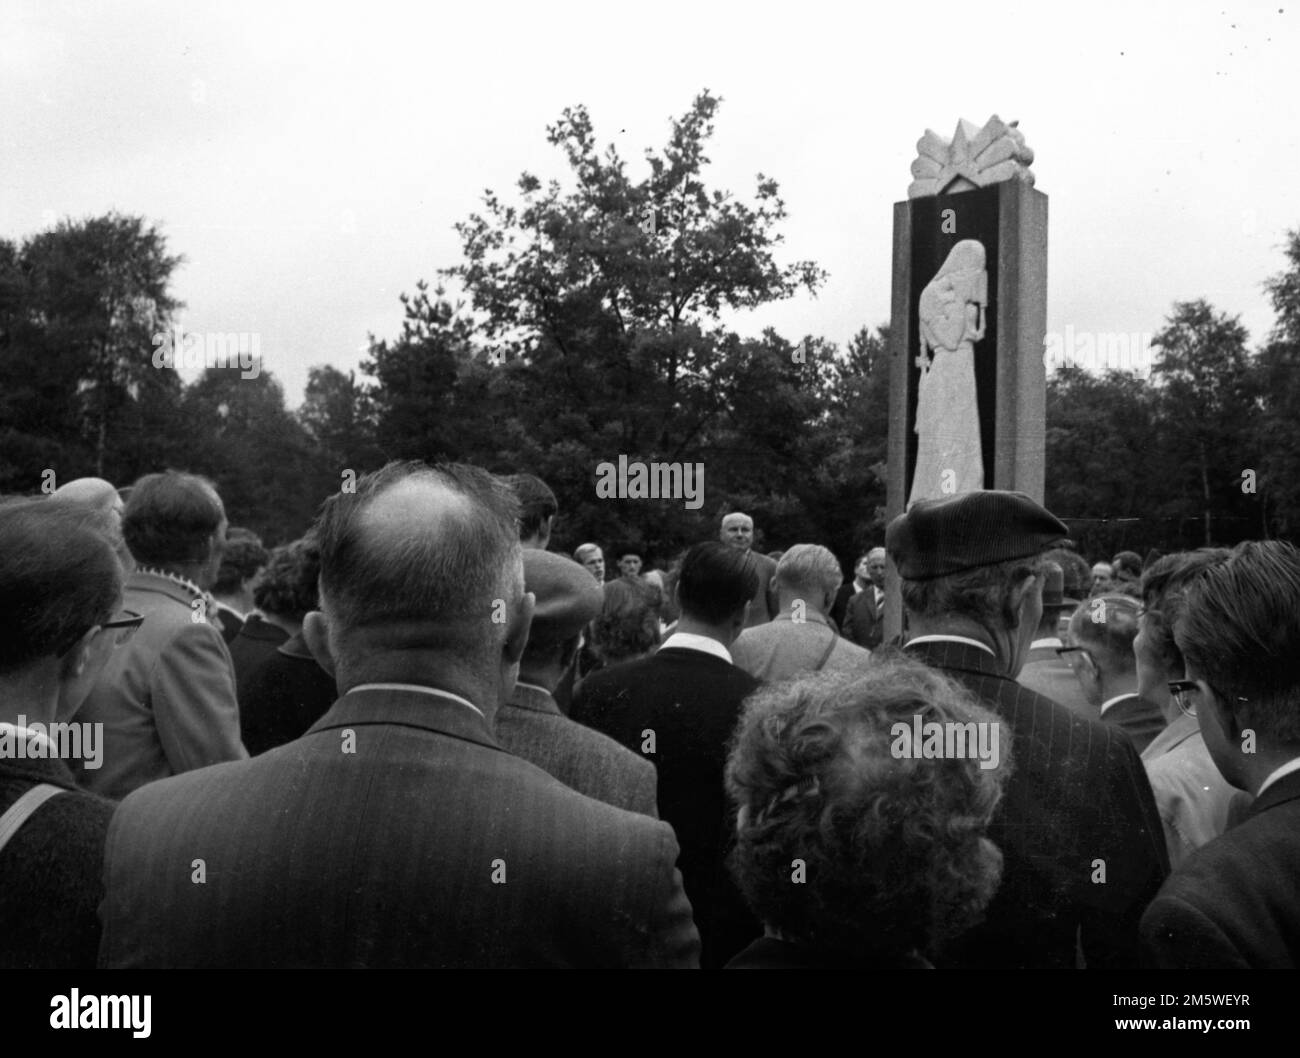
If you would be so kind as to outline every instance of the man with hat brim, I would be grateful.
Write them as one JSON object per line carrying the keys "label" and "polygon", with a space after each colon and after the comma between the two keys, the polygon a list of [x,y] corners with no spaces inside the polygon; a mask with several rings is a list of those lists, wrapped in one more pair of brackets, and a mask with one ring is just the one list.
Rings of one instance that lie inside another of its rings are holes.
{"label": "man with hat brim", "polygon": [[513,693],[496,717],[495,732],[498,741],[506,750],[540,767],[572,789],[616,807],[657,818],[657,782],[655,766],[612,739],[562,715],[553,695],[565,674],[571,669],[581,644],[582,630],[602,611],[603,591],[588,571],[574,561],[550,552],[531,549],[523,551],[525,590],[535,596],[534,615]]}
{"label": "man with hat brim", "polygon": [[1004,855],[1003,882],[982,923],[936,955],[936,965],[964,967],[1071,968],[1081,959],[1089,967],[1137,965],[1139,917],[1168,874],[1168,860],[1151,790],[1131,741],[1121,731],[1080,716],[1015,682],[1037,630],[1042,611],[1043,552],[1068,535],[1065,525],[1023,493],[986,490],[916,503],[887,527],[886,547],[899,572],[910,627],[905,653],[951,675],[1002,718],[998,736],[1010,740],[1014,765],[988,835]]}
{"label": "man with hat brim", "polygon": [[1080,601],[1065,594],[1065,575],[1061,565],[1050,559],[1044,559],[1043,614],[1018,679],[1021,685],[1065,706],[1081,717],[1096,718],[1097,712],[1088,701],[1068,661],[1056,651],[1067,645],[1058,633],[1063,618],[1065,626]]}

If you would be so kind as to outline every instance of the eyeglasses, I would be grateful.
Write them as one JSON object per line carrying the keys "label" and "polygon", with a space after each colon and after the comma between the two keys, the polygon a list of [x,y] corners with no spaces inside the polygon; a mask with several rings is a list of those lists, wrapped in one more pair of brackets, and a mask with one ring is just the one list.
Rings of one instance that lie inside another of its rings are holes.
{"label": "eyeglasses", "polygon": [[[1188,699],[1189,694],[1194,691],[1199,693],[1200,687],[1196,681],[1188,680],[1168,681],[1168,687],[1171,695],[1184,715],[1195,717],[1197,715],[1195,702]],[[1226,695],[1207,681],[1201,681],[1220,699],[1224,701],[1249,702],[1248,698],[1239,695],[1235,696]]]}
{"label": "eyeglasses", "polygon": [[[125,616],[106,621],[92,627],[96,632],[96,638],[105,631],[116,630],[116,635],[112,640],[112,646],[115,648],[127,642],[144,621],[144,615],[138,615],[124,610]],[[56,651],[56,656],[63,659],[91,629],[85,629],[69,637],[67,645]]]}
{"label": "eyeglasses", "polygon": [[1168,688],[1171,695],[1183,714],[1192,717],[1196,717],[1196,702],[1188,696],[1193,692],[1199,693],[1199,686],[1195,681],[1185,680],[1168,681]]}
{"label": "eyeglasses", "polygon": [[133,614],[128,611],[126,616],[101,623],[99,627],[100,633],[116,630],[116,635],[113,639],[113,647],[123,646],[135,633],[145,619],[144,615]]}

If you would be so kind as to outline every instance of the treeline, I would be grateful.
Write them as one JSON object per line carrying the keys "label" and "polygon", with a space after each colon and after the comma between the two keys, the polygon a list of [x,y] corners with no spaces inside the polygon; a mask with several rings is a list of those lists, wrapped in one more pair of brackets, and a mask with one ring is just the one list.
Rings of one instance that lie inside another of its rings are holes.
{"label": "treeline", "polygon": [[[48,468],[62,481],[92,473],[121,484],[167,465],[202,472],[217,481],[232,519],[275,543],[299,535],[348,469],[360,474],[395,458],[472,461],[497,472],[527,470],[547,480],[562,501],[554,546],[637,541],[661,558],[715,531],[720,514],[737,507],[754,515],[766,549],[816,539],[845,556],[883,537],[888,391],[887,329],[862,329],[845,349],[813,336],[745,338],[723,324],[723,315],[821,288],[826,276],[813,262],[778,263],[784,207],[776,181],[760,174],[748,202],[705,185],[706,146],[719,100],[705,92],[673,126],[664,149],[646,154],[651,176],[633,183],[614,147],[600,152],[585,108],[569,109],[547,133],[571,166],[568,187],[522,174],[512,203],[488,191],[482,210],[458,225],[463,260],[441,272],[467,299],[456,306],[422,280],[403,298],[400,334],[372,342],[359,372],[312,368],[302,407],[289,411],[271,363],[208,369],[194,385],[154,363],[158,334],[170,329],[181,306],[168,293],[175,266],[160,232],[139,218],[116,215],[63,224],[16,244],[0,240],[0,492],[36,492]],[[1293,425],[1300,407],[1300,233],[1291,233],[1285,271],[1267,284],[1279,321],[1264,347],[1251,351],[1242,326],[1201,301],[1176,304],[1154,343],[1158,355],[1149,379],[1064,368],[1048,382],[1047,503],[1072,523],[1087,551],[1183,547],[1255,536],[1300,534],[1300,446]],[[627,461],[704,464],[704,505],[693,511],[680,501],[597,498],[597,466]]]}

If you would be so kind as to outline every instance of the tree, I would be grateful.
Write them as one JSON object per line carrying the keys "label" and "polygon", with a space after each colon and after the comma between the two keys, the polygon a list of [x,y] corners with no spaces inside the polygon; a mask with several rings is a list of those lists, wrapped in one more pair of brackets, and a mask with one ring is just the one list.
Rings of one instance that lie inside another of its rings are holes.
{"label": "tree", "polygon": [[1295,426],[1300,419],[1300,230],[1287,231],[1284,252],[1288,267],[1265,282],[1276,316],[1275,325],[1257,358],[1258,391],[1260,402],[1256,447],[1259,454],[1259,475],[1255,483],[1262,506],[1261,519],[1267,533],[1270,508],[1279,533],[1294,538],[1300,535],[1300,439]]}
{"label": "tree", "polygon": [[1217,505],[1238,522],[1251,521],[1252,508],[1243,504],[1240,489],[1243,470],[1257,466],[1254,420],[1258,411],[1255,374],[1246,347],[1248,335],[1238,318],[1218,313],[1203,299],[1176,303],[1163,329],[1154,336],[1152,345],[1159,351],[1151,373],[1157,388],[1157,405],[1161,436],[1170,449],[1170,467],[1184,469],[1175,477],[1188,494],[1198,494],[1206,546],[1213,541],[1213,514]]}
{"label": "tree", "polygon": [[299,420],[330,462],[341,468],[352,468],[359,474],[378,468],[385,461],[374,440],[374,423],[373,400],[369,392],[356,382],[355,371],[345,373],[329,364],[310,368],[303,404],[298,413]]}
{"label": "tree", "polygon": [[[766,428],[769,421],[794,422],[787,408],[815,404],[816,370],[790,373],[776,363],[791,350],[773,336],[746,342],[720,325],[723,310],[751,308],[821,286],[826,275],[811,262],[778,263],[779,225],[786,215],[777,182],[759,174],[751,203],[705,185],[706,149],[719,99],[704,91],[672,126],[665,148],[646,152],[649,174],[634,182],[614,147],[599,152],[586,108],[568,108],[548,131],[549,142],[562,150],[572,172],[570,188],[523,173],[514,205],[486,191],[483,210],[457,226],[465,259],[441,273],[466,291],[473,316],[458,311],[437,291],[431,300],[423,282],[409,299],[401,339],[376,344],[363,371],[375,380],[378,439],[386,454],[472,458],[495,470],[527,470],[542,476],[566,501],[555,536],[562,547],[588,535],[608,540],[634,535],[668,550],[697,537],[733,496],[753,497],[758,520],[788,501],[755,477],[750,448],[789,462],[791,447]],[[687,512],[681,504],[597,499],[594,486],[597,466],[623,456],[643,461],[706,462],[706,511]],[[757,417],[735,402],[761,400],[766,414]],[[764,385],[783,378],[772,394]]]}
{"label": "tree", "polygon": [[63,476],[90,471],[100,475],[116,473],[148,447],[143,430],[174,409],[180,388],[178,378],[153,366],[154,336],[168,330],[179,304],[167,289],[180,257],[168,256],[163,236],[141,218],[112,214],[79,222],[63,221],[55,229],[30,237],[16,253],[10,246],[0,256],[3,337],[0,341],[0,382],[7,395],[5,420],[16,434],[51,439],[70,461]]}

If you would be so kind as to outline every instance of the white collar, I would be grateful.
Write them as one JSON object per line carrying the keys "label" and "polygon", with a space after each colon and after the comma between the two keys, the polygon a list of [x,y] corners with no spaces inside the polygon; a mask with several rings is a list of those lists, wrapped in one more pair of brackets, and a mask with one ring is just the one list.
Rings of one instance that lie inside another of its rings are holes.
{"label": "white collar", "polygon": [[1127,692],[1114,697],[1102,703],[1100,707],[1099,713],[1104,714],[1108,708],[1121,701],[1126,699],[1139,697],[1138,692]]}
{"label": "white collar", "polygon": [[371,683],[355,686],[349,689],[349,694],[361,690],[390,690],[413,691],[429,694],[461,703],[471,709],[486,720],[484,713],[476,706],[463,697],[441,690],[426,686],[401,683],[386,683]]}
{"label": "white collar", "polygon": [[1256,794],[1256,799],[1263,793],[1265,789],[1290,773],[1300,770],[1300,757],[1297,757],[1279,767],[1269,774],[1261,785]]}
{"label": "white collar", "polygon": [[1031,644],[1030,650],[1046,647],[1060,647],[1064,645],[1058,636],[1052,636],[1034,640]]}
{"label": "white collar", "polygon": [[[162,578],[182,586],[200,598],[207,599],[212,597],[195,583],[188,579],[176,574],[152,567],[140,565],[134,571],[135,573]],[[213,598],[213,609],[219,605]]]}
{"label": "white collar", "polygon": [[693,650],[705,653],[721,659],[731,664],[733,660],[727,648],[717,641],[709,637],[680,631],[673,633],[658,649],[678,648]]}
{"label": "white collar", "polygon": [[516,686],[526,688],[549,695],[553,693],[546,688],[536,684],[530,683],[521,679],[516,679]]}
{"label": "white collar", "polygon": [[975,646],[992,656],[996,658],[996,653],[985,644],[967,637],[952,635],[926,635],[911,639],[904,645],[909,646],[920,644],[938,642],[955,642]]}

